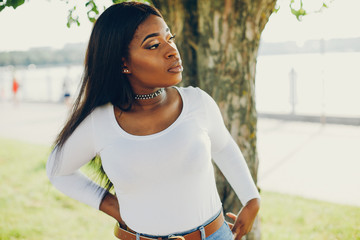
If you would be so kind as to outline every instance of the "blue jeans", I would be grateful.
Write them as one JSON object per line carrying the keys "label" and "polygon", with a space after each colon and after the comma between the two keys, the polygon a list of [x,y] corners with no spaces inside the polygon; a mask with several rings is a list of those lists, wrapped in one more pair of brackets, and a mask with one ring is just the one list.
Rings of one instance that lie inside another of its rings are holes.
{"label": "blue jeans", "polygon": [[[227,223],[225,221],[223,224],[216,232],[205,238],[204,226],[205,226],[214,220],[219,215],[222,210],[221,210],[214,216],[207,221],[202,225],[198,227],[185,232],[179,233],[174,234],[174,235],[179,236],[183,236],[192,232],[197,231],[195,230],[200,230],[202,236],[202,240],[233,240],[233,235]],[[143,236],[152,238],[163,237],[167,237],[165,236],[155,236],[151,235],[141,234]],[[137,235],[140,237],[140,234]]]}
{"label": "blue jeans", "polygon": [[206,238],[206,240],[233,240],[234,238],[232,233],[227,223],[225,221],[224,223],[217,231]]}

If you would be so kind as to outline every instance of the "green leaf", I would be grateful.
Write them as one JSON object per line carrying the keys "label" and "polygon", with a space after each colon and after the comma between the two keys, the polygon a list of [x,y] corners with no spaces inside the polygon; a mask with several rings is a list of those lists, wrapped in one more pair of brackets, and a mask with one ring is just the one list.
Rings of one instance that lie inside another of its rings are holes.
{"label": "green leaf", "polygon": [[71,9],[69,9],[69,13],[67,19],[68,20],[67,23],[67,27],[70,28],[73,23],[76,23],[78,27],[79,25],[80,27],[79,16],[75,15],[74,17],[74,11],[76,10],[76,6],[75,6]]}
{"label": "green leaf", "polygon": [[280,5],[276,5],[274,9],[274,13],[277,13],[280,9]]}
{"label": "green leaf", "polygon": [[87,7],[91,7],[87,13],[88,18],[91,22],[95,22],[97,17],[98,17],[99,13],[99,11],[97,6],[95,2],[93,1],[95,0],[90,0],[84,5]]}
{"label": "green leaf", "polygon": [[307,14],[307,13],[305,9],[303,7],[303,2],[304,1],[300,0],[300,7],[299,9],[295,9],[293,6],[293,5],[295,1],[293,0],[291,0],[289,5],[291,10],[291,13],[296,16],[297,20],[300,21],[303,19],[301,18]]}
{"label": "green leaf", "polygon": [[115,4],[120,3],[126,1],[124,0],[113,0],[114,5]]}
{"label": "green leaf", "polygon": [[25,0],[8,0],[5,5],[6,6],[10,7],[10,6],[14,8],[15,9],[19,6],[23,4],[24,4]]}

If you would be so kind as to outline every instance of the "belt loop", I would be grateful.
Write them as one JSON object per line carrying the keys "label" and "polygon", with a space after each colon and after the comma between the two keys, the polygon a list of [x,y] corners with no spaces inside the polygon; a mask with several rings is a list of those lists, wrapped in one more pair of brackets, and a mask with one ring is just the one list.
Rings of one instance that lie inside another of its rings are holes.
{"label": "belt loop", "polygon": [[206,236],[204,227],[202,225],[199,229],[201,234],[201,240],[206,240]]}
{"label": "belt loop", "polygon": [[136,233],[136,240],[140,240],[140,234],[138,233]]}

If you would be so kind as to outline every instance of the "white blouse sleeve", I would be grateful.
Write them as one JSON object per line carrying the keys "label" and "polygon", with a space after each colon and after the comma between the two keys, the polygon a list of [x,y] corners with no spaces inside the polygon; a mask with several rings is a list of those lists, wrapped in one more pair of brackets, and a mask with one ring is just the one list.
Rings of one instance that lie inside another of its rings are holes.
{"label": "white blouse sleeve", "polygon": [[238,146],[230,134],[225,125],[220,111],[215,101],[206,93],[202,91],[203,95],[204,105],[207,111],[207,120],[208,131],[211,142],[212,157],[214,161],[224,175],[243,205],[245,205],[249,200],[260,197],[259,193],[255,185],[245,160]]}
{"label": "white blouse sleeve", "polygon": [[94,144],[93,128],[91,114],[80,124],[66,141],[61,149],[56,146],[50,155],[46,166],[48,178],[57,189],[70,197],[75,199],[97,209],[98,209],[106,190],[95,183],[84,175],[80,170],[81,167],[90,161],[96,156],[96,152]]}

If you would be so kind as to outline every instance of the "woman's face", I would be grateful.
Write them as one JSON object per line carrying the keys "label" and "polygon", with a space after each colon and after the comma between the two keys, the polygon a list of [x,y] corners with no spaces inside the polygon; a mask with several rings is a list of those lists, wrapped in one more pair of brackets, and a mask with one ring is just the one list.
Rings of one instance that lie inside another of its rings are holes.
{"label": "woman's face", "polygon": [[140,94],[144,94],[155,91],[153,90],[157,88],[172,86],[178,84],[182,79],[182,72],[183,70],[179,53],[174,42],[174,38],[164,20],[158,16],[150,15],[143,23],[139,25],[129,46],[129,57],[124,60],[124,69],[129,71],[128,72],[124,71],[126,73],[135,93]]}

